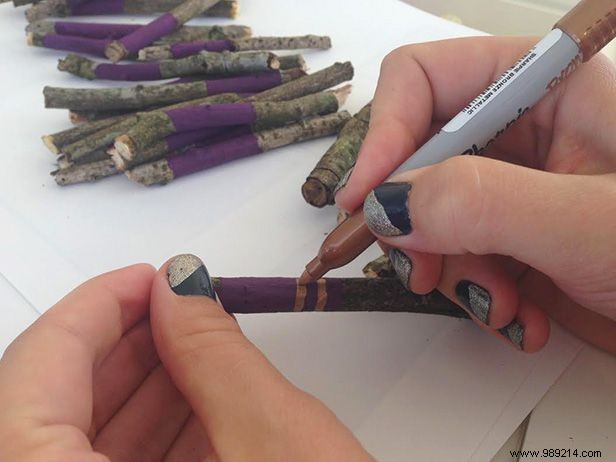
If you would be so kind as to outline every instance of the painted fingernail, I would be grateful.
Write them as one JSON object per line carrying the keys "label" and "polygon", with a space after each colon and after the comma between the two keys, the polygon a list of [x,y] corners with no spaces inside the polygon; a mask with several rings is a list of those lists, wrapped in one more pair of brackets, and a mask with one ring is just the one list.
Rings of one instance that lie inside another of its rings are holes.
{"label": "painted fingernail", "polygon": [[398,249],[390,249],[389,256],[390,260],[395,270],[398,277],[404,286],[404,287],[409,288],[410,286],[410,276],[412,269],[412,263],[408,256],[404,253]]}
{"label": "painted fingernail", "polygon": [[412,229],[408,205],[409,193],[411,189],[411,184],[407,183],[393,182],[388,183],[384,183],[373,190],[367,197],[364,204],[364,212],[367,225],[377,234],[384,236],[393,236],[406,235],[411,233]]}
{"label": "painted fingernail", "polygon": [[499,332],[519,348],[523,350],[523,345],[524,329],[518,322],[514,321],[499,330]]}
{"label": "painted fingernail", "polygon": [[338,192],[343,188],[345,187],[353,171],[353,166],[352,168],[348,170],[340,180],[336,186],[333,193],[335,197]]}
{"label": "painted fingernail", "polygon": [[488,323],[492,300],[489,292],[485,289],[469,281],[463,280],[458,283],[455,289],[456,294],[461,303],[462,303],[483,323],[487,325]]}
{"label": "painted fingernail", "polygon": [[206,268],[200,258],[190,254],[184,254],[175,257],[170,263],[167,271],[168,281],[171,288],[177,295],[194,295],[207,296],[216,300],[216,296],[212,281]]}

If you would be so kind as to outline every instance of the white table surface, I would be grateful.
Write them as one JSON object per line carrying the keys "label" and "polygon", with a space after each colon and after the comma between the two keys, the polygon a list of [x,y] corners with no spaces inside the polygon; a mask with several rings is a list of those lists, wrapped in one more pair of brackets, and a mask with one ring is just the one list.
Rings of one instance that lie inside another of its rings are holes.
{"label": "white table surface", "polygon": [[[0,9],[0,41],[5,57],[0,73],[0,129],[4,143],[4,161],[12,168],[0,170],[0,272],[25,300],[41,312],[80,281],[106,270],[141,260],[157,264],[175,253],[190,251],[202,256],[215,275],[296,276],[335,221],[335,210],[315,210],[302,203],[298,186],[332,140],[322,140],[296,146],[185,178],[163,188],[143,189],[120,177],[94,184],[59,189],[48,176],[53,160],[39,141],[40,135],[67,127],[66,115],[60,111],[43,111],[41,89],[44,84],[63,86],[93,85],[53,70],[59,52],[25,48],[21,15],[9,8]],[[247,335],[296,383],[328,404],[380,460],[453,460],[488,460],[571,361],[580,344],[558,328],[544,352],[530,356],[521,354],[480,333],[470,322],[423,315],[366,313],[362,314],[295,314],[240,317],[240,322]],[[334,50],[307,54],[309,65],[316,70],[339,60],[352,60],[357,70],[349,110],[356,111],[372,96],[382,56],[404,43],[475,34],[472,30],[446,22],[395,1],[381,2],[358,0],[350,8],[348,3],[322,0],[296,3],[280,0],[265,2],[244,0],[240,22],[253,26],[256,35],[323,33],[333,36]],[[9,319],[0,332],[4,343],[34,315],[24,308],[3,310],[0,315]],[[361,266],[379,253],[374,249],[335,275],[358,276]],[[6,295],[14,306],[25,302],[16,294]]]}

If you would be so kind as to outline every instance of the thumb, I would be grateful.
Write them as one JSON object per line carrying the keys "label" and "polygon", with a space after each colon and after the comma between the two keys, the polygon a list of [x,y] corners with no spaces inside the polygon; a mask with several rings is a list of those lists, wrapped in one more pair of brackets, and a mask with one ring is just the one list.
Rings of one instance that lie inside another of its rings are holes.
{"label": "thumb", "polygon": [[[478,255],[495,254],[511,256],[549,275],[579,271],[580,258],[595,258],[597,263],[610,255],[608,244],[615,231],[616,195],[613,179],[608,176],[590,176],[555,174],[523,167],[487,158],[470,156],[458,156],[439,164],[403,173],[373,190],[366,199],[364,209],[366,222],[373,232],[386,243],[402,249],[449,255],[470,253]],[[595,230],[603,230],[601,237]],[[591,231],[595,233],[589,242]]]}
{"label": "thumb", "polygon": [[[356,455],[364,451],[351,434],[324,405],[314,398],[293,386],[242,333],[237,323],[216,300],[212,282],[202,261],[193,255],[180,255],[164,265],[155,277],[151,298],[151,320],[153,337],[161,360],[178,389],[182,392],[206,430],[209,439],[219,459],[224,460],[312,460],[315,454],[314,441],[327,442],[317,452],[323,451],[323,461],[331,458],[330,451],[344,451]],[[323,440],[327,432],[336,436],[330,440]]]}

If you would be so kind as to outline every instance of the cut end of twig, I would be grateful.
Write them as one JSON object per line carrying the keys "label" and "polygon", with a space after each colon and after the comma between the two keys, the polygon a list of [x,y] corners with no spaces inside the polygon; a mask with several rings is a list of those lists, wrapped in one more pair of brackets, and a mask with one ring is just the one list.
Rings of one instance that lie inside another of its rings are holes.
{"label": "cut end of twig", "polygon": [[120,154],[117,149],[113,148],[112,148],[107,151],[107,152],[111,158],[114,163],[116,167],[119,171],[124,172],[126,169],[127,165],[126,161]]}
{"label": "cut end of twig", "polygon": [[114,148],[118,153],[121,156],[125,159],[130,161],[134,158],[134,154],[136,150],[133,140],[127,134],[119,136],[114,143]]}
{"label": "cut end of twig", "polygon": [[173,56],[169,47],[163,46],[153,46],[149,47],[146,47],[140,50],[139,50],[137,59],[140,61],[151,61],[167,59],[173,59]]}
{"label": "cut end of twig", "polygon": [[302,187],[302,194],[304,198],[309,204],[319,208],[325,207],[328,203],[329,194],[327,190],[322,183],[317,180],[313,178],[308,178]]}
{"label": "cut end of twig", "polygon": [[53,135],[44,135],[43,137],[42,135],[42,140],[45,145],[53,154],[58,155],[60,152],[59,148],[55,145]]}
{"label": "cut end of twig", "polygon": [[299,67],[295,68],[293,68],[281,71],[282,78],[282,82],[285,83],[289,81],[295,80],[299,78],[307,75],[307,72],[303,69]]}
{"label": "cut end of twig", "polygon": [[280,62],[277,56],[271,53],[268,59],[268,67],[273,70],[277,70],[280,69]]}
{"label": "cut end of twig", "polygon": [[174,178],[173,172],[169,167],[167,160],[163,159],[158,161],[138,166],[130,170],[125,172],[126,176],[131,180],[145,186],[149,186],[157,184],[163,185],[171,182]]}
{"label": "cut end of twig", "polygon": [[60,155],[57,159],[57,164],[59,168],[56,172],[66,169],[72,166],[74,164],[69,160],[67,159],[65,155]]}
{"label": "cut end of twig", "polygon": [[229,16],[231,19],[235,19],[239,16],[240,12],[240,6],[238,1],[232,3],[230,9]]}
{"label": "cut end of twig", "polygon": [[68,112],[70,122],[75,125],[76,125],[87,122],[88,121],[86,117],[81,113],[69,110],[69,114]]}
{"label": "cut end of twig", "polygon": [[339,107],[343,106],[346,102],[352,90],[352,84],[348,84],[333,90],[333,93],[336,98],[338,102]]}
{"label": "cut end of twig", "polygon": [[32,32],[28,32],[26,35],[26,42],[28,46],[34,46],[34,35]]}
{"label": "cut end of twig", "polygon": [[112,41],[105,49],[105,56],[114,63],[118,62],[125,58],[128,54],[128,52],[122,43],[118,41]]}

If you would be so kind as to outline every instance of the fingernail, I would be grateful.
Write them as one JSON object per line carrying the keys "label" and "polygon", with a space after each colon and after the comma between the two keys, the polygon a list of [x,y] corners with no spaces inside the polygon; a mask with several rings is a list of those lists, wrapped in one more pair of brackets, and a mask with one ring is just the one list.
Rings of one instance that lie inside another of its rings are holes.
{"label": "fingernail", "polygon": [[184,296],[193,295],[207,296],[216,300],[216,296],[211,279],[207,270],[200,258],[190,254],[184,254],[175,257],[170,263],[167,271],[168,281],[171,288],[176,294]]}
{"label": "fingernail", "polygon": [[335,188],[333,193],[335,197],[340,190],[345,187],[353,171],[353,167],[347,171],[338,183]]}
{"label": "fingernail", "polygon": [[519,348],[523,350],[523,345],[524,329],[518,322],[514,321],[499,330],[499,332]]}
{"label": "fingernail", "polygon": [[456,294],[458,298],[475,316],[478,319],[483,323],[487,325],[488,323],[492,300],[489,292],[485,289],[469,281],[463,280],[458,283],[455,289]]}
{"label": "fingernail", "polygon": [[390,249],[389,258],[399,279],[406,288],[410,288],[410,276],[412,269],[412,263],[406,254],[398,249]]}
{"label": "fingernail", "polygon": [[367,225],[377,234],[384,236],[393,236],[406,235],[411,233],[412,229],[408,205],[409,193],[412,185],[408,183],[392,182],[390,183],[384,183],[376,188],[368,195],[364,204],[364,212]]}

